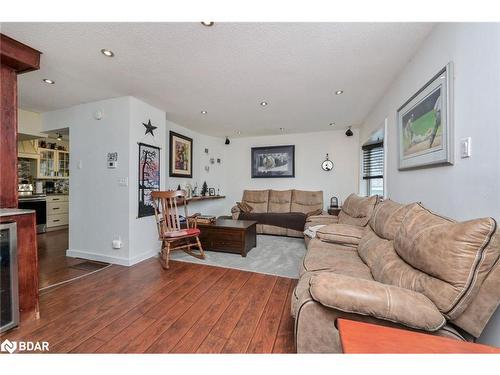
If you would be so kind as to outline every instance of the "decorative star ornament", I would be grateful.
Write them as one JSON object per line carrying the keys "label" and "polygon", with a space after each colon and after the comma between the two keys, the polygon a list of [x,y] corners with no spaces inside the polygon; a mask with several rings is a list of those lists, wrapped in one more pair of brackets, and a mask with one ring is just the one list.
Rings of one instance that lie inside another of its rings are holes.
{"label": "decorative star ornament", "polygon": [[151,120],[148,120],[148,123],[141,123],[145,126],[146,130],[145,134],[146,136],[149,132],[153,137],[154,135],[153,131],[158,128],[157,127],[152,125],[151,122]]}

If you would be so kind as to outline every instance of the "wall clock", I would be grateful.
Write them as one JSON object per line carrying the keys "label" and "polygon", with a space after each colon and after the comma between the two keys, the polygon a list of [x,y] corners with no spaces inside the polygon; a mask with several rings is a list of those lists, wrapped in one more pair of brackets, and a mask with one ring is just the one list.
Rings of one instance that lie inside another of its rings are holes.
{"label": "wall clock", "polygon": [[322,168],[324,171],[328,171],[332,170],[334,165],[333,163],[329,158],[328,154],[326,154],[326,159],[324,160],[322,164]]}

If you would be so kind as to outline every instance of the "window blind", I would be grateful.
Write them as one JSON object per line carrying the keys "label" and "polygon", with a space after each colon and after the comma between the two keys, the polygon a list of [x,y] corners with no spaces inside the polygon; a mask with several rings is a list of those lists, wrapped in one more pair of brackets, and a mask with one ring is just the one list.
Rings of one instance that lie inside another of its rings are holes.
{"label": "window blind", "polygon": [[383,144],[384,143],[380,142],[362,146],[363,156],[363,179],[383,178],[384,158],[384,153]]}

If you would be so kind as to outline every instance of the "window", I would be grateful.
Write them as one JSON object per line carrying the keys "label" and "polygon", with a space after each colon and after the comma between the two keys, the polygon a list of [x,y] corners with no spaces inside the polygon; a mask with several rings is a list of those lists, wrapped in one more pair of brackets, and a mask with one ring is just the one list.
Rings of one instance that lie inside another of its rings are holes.
{"label": "window", "polygon": [[383,181],[384,165],[384,150],[382,141],[362,146],[363,154],[363,178],[367,183],[367,195],[376,195],[384,196],[384,185]]}

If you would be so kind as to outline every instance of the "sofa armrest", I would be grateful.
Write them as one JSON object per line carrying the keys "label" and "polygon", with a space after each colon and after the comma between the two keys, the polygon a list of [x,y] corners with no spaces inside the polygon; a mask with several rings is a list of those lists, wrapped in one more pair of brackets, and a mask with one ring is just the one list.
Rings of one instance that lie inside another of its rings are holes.
{"label": "sofa armrest", "polygon": [[361,238],[365,233],[365,227],[360,227],[352,225],[344,224],[331,224],[325,226],[321,228],[317,231],[317,238],[325,242],[328,242],[341,244],[345,244],[353,246],[357,246],[359,243]]}
{"label": "sofa armrest", "polygon": [[411,328],[429,331],[436,331],[445,325],[446,320],[434,304],[423,294],[406,289],[380,283],[376,281],[351,277],[334,273],[326,272],[312,277],[310,281],[310,293],[313,299],[323,306],[345,312],[369,316],[404,325]]}
{"label": "sofa armrest", "polygon": [[338,216],[330,215],[314,215],[307,217],[306,222],[311,222],[315,224],[313,225],[318,225],[323,224],[325,225],[338,223]]}

